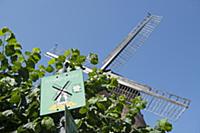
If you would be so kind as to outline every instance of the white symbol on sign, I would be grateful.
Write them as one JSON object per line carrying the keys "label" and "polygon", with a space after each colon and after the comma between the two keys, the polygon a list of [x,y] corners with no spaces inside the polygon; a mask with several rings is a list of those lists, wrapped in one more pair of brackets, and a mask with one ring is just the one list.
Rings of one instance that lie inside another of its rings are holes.
{"label": "white symbol on sign", "polygon": [[73,92],[77,93],[81,91],[81,86],[79,85],[74,85],[73,88]]}

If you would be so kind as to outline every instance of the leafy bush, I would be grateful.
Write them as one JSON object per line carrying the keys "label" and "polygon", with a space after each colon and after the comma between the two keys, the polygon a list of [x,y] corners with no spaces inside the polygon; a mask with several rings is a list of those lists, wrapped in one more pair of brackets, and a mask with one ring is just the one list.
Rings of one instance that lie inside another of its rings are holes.
{"label": "leafy bush", "polygon": [[[79,49],[70,49],[56,59],[50,59],[47,66],[37,65],[41,58],[41,52],[39,48],[35,48],[31,51],[22,52],[22,46],[16,39],[14,33],[6,27],[0,29],[0,45],[1,49],[0,56],[0,126],[0,132],[8,132],[15,131],[20,133],[43,132],[59,132],[61,125],[60,126],[61,120],[59,119],[63,116],[63,112],[54,114],[43,117],[39,115],[40,95],[40,85],[36,85],[41,81],[39,79],[45,76],[46,72],[51,74],[57,72],[71,71],[77,69],[83,69],[83,65],[86,60],[89,60],[91,64],[95,65],[98,64],[98,57],[96,54],[90,53],[88,57],[81,55]],[[106,133],[110,132],[114,133],[126,133],[130,132],[135,133],[162,133],[172,130],[172,126],[166,119],[159,121],[154,128],[148,127],[138,128],[134,126],[135,122],[133,118],[143,109],[145,108],[146,103],[139,96],[129,102],[132,104],[126,104],[126,96],[117,96],[111,93],[112,89],[118,86],[117,80],[107,75],[101,70],[94,67],[88,75],[88,79],[85,81],[86,97],[86,106],[79,109],[70,110],[74,118],[80,133]],[[124,107],[129,111],[123,115]],[[68,59],[68,64],[64,61]]]}

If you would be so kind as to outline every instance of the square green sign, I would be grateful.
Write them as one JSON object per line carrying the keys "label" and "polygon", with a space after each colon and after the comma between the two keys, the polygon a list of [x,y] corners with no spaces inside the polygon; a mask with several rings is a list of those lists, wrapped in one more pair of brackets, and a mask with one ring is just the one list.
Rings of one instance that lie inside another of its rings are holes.
{"label": "square green sign", "polygon": [[41,96],[40,111],[40,115],[42,115],[59,112],[65,110],[65,106],[67,106],[68,109],[72,109],[80,107],[85,105],[85,92],[83,79],[83,75],[82,70],[77,70],[73,71],[57,75],[50,76],[42,78],[41,85]]}

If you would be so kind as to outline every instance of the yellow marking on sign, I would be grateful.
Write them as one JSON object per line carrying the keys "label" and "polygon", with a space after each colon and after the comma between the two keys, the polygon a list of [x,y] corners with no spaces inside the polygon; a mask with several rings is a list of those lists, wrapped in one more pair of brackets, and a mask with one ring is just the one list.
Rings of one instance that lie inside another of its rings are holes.
{"label": "yellow marking on sign", "polygon": [[67,107],[71,107],[77,105],[76,103],[69,101],[70,102],[66,102],[52,105],[49,109],[50,110],[55,111],[56,110],[60,110],[65,108],[65,104]]}

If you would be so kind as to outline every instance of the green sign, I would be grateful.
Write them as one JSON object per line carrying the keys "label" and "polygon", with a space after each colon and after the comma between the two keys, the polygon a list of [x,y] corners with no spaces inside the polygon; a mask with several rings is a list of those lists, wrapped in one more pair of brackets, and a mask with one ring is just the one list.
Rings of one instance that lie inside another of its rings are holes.
{"label": "green sign", "polygon": [[57,75],[51,76],[46,77],[42,78],[41,85],[41,98],[40,111],[40,115],[42,115],[59,112],[65,110],[65,106],[67,106],[68,109],[72,109],[80,107],[85,105],[85,92],[84,88],[83,75],[82,70],[76,70],[74,71],[73,71]]}
{"label": "green sign", "polygon": [[74,120],[71,114],[66,106],[65,107],[65,127],[66,133],[78,133],[78,131]]}

